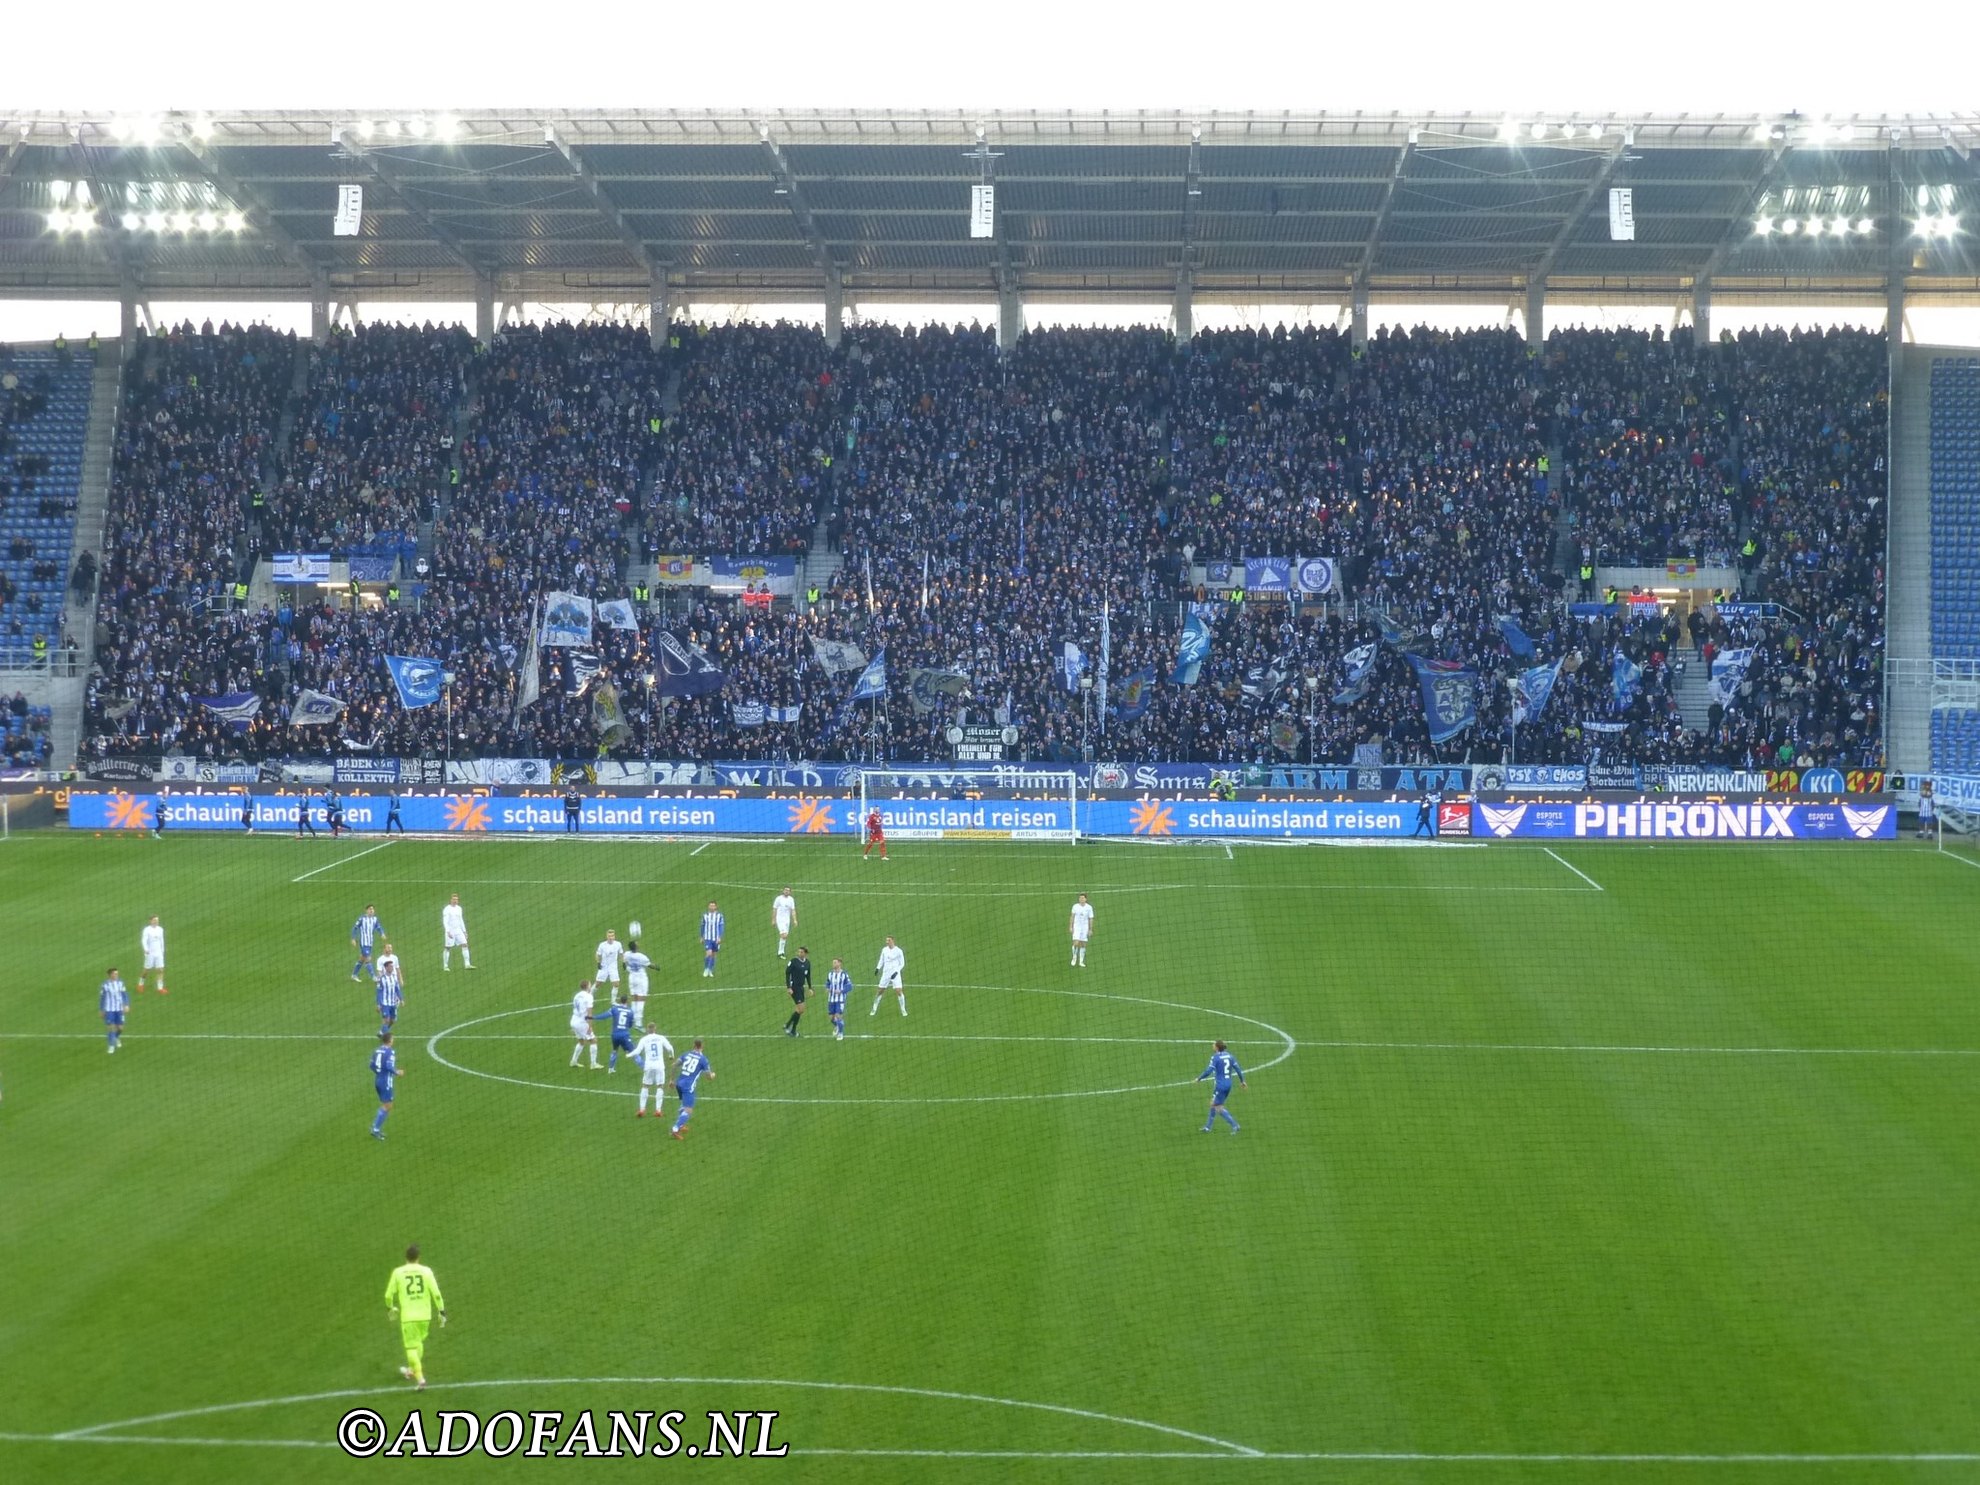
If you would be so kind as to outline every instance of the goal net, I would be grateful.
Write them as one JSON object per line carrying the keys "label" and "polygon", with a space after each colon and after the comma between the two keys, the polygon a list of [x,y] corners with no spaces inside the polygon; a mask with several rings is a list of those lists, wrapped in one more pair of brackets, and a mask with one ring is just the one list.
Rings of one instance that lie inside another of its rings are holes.
{"label": "goal net", "polygon": [[[1933,812],[1929,827],[1940,852],[1959,855],[1973,864],[1980,865],[1980,776],[1943,774],[1933,776]],[[1921,817],[1921,828],[1927,824]]]}
{"label": "goal net", "polygon": [[861,770],[858,777],[859,839],[864,847],[872,815],[877,809],[880,825],[887,839],[1070,841],[1078,840],[1079,779],[1076,773],[1026,770],[1010,778],[963,776],[938,770],[895,770],[875,768]]}

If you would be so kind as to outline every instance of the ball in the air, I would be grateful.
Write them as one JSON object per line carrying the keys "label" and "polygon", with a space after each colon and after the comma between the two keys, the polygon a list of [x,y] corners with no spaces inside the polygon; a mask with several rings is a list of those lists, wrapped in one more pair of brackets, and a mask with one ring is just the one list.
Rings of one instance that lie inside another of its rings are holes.
{"label": "ball in the air", "polygon": [[629,924],[628,931],[628,935],[631,940],[638,940],[642,935],[642,925],[638,920],[634,920]]}

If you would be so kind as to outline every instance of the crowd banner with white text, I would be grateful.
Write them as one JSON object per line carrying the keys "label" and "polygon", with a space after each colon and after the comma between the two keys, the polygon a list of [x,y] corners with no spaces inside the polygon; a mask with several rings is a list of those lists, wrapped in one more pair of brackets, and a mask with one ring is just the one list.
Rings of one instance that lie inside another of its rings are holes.
{"label": "crowd banner with white text", "polygon": [[796,592],[797,563],[794,557],[709,557],[706,564],[709,591],[718,594],[739,594],[750,588],[788,597]]}
{"label": "crowd banner with white text", "polygon": [[321,583],[330,581],[331,554],[326,553],[278,554],[272,558],[272,581],[279,583]]}

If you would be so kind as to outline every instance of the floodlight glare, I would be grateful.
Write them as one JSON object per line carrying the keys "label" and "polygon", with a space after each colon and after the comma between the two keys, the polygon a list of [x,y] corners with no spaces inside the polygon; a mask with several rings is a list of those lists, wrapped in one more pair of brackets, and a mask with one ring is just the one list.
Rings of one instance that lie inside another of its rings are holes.
{"label": "floodlight glare", "polygon": [[175,231],[184,232],[190,232],[193,227],[193,215],[189,212],[182,211],[172,214],[171,225]]}
{"label": "floodlight glare", "polygon": [[1762,215],[1756,217],[1754,221],[1754,230],[1756,235],[1763,236],[1769,235],[1774,229],[1773,217]]}
{"label": "floodlight glare", "polygon": [[219,219],[215,213],[209,211],[199,214],[198,224],[201,229],[208,232],[217,231],[219,224]]}
{"label": "floodlight glare", "polygon": [[166,229],[167,221],[165,214],[156,210],[147,214],[145,218],[145,226],[147,230],[156,233],[162,232]]}
{"label": "floodlight glare", "polygon": [[68,212],[58,209],[50,211],[47,215],[47,226],[50,231],[60,234],[67,230]]}
{"label": "floodlight glare", "polygon": [[381,125],[381,130],[388,137],[396,137],[400,132],[400,125],[397,120],[387,119]]}
{"label": "floodlight glare", "polygon": [[461,131],[461,125],[459,119],[452,115],[442,115],[434,122],[434,130],[437,137],[442,140],[451,140],[457,137]]}
{"label": "floodlight glare", "polygon": [[214,126],[211,119],[203,115],[194,120],[191,126],[191,132],[199,139],[203,141],[210,140],[214,132]]}
{"label": "floodlight glare", "polygon": [[1535,140],[1543,139],[1547,136],[1548,126],[1543,122],[1536,121],[1530,127],[1530,134]]}
{"label": "floodlight glare", "polygon": [[1787,217],[1782,219],[1779,225],[1779,229],[1783,235],[1794,235],[1799,229],[1798,220],[1792,217]]}
{"label": "floodlight glare", "polygon": [[225,219],[225,229],[231,233],[238,233],[244,230],[246,221],[243,213],[237,210],[227,212]]}
{"label": "floodlight glare", "polygon": [[1875,222],[1873,218],[1863,216],[1856,224],[1856,229],[1859,234],[1869,234],[1875,229]]}
{"label": "floodlight glare", "polygon": [[77,211],[72,214],[72,227],[77,231],[86,234],[94,229],[97,225],[94,213],[85,211]]}
{"label": "floodlight glare", "polygon": [[422,117],[415,117],[406,122],[407,133],[416,138],[423,138],[428,131],[427,121]]}
{"label": "floodlight glare", "polygon": [[125,212],[121,218],[121,225],[126,232],[135,232],[141,228],[141,217],[135,212]]}
{"label": "floodlight glare", "polygon": [[1519,129],[1518,123],[1510,118],[1506,118],[1501,123],[1497,134],[1501,140],[1507,142],[1512,142],[1518,137]]}
{"label": "floodlight glare", "polygon": [[1771,126],[1766,122],[1758,123],[1753,132],[1754,141],[1763,143],[1768,141],[1771,135]]}
{"label": "floodlight glare", "polygon": [[370,138],[374,131],[374,124],[369,119],[359,119],[355,125],[355,132],[362,138]]}

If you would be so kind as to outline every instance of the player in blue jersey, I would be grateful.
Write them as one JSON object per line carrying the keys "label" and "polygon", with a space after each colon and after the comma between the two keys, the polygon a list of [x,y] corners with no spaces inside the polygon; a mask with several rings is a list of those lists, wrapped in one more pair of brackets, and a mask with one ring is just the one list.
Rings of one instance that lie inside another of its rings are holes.
{"label": "player in blue jersey", "polygon": [[725,920],[715,901],[710,901],[701,919],[701,935],[704,951],[704,977],[712,978],[715,974],[716,957],[720,950],[725,928]]}
{"label": "player in blue jersey", "polygon": [[634,1050],[635,1032],[640,1028],[626,993],[622,991],[615,1001],[598,1019],[610,1018],[610,1036],[611,1045],[608,1067],[608,1074],[616,1071],[617,1059],[622,1050],[631,1058]]}
{"label": "player in blue jersey", "polygon": [[376,986],[376,999],[381,1021],[381,1033],[393,1030],[398,1010],[403,1004],[403,985],[400,961],[389,941],[385,941],[376,962],[374,977]]}
{"label": "player in blue jersey", "polygon": [[379,1106],[371,1131],[373,1138],[385,1140],[384,1125],[390,1113],[393,1100],[395,1079],[402,1074],[397,1066],[392,1033],[388,1030],[380,1033],[378,1049],[371,1055],[369,1066],[372,1073]]}
{"label": "player in blue jersey", "polygon": [[1248,1088],[1243,1071],[1236,1059],[1228,1050],[1224,1041],[1218,1039],[1208,1065],[1195,1081],[1213,1080],[1213,1094],[1209,1117],[1202,1132],[1211,1132],[1218,1117],[1224,1117],[1235,1134],[1240,1127],[1225,1105],[1234,1080],[1241,1086]]}
{"label": "player in blue jersey", "polygon": [[118,1050],[129,1001],[128,990],[115,967],[110,967],[99,991],[99,1006],[106,1030],[107,1050],[111,1055]]}
{"label": "player in blue jersey", "polygon": [[673,1139],[684,1139],[684,1130],[692,1113],[696,1100],[696,1083],[704,1075],[712,1080],[715,1076],[704,1053],[702,1039],[696,1038],[690,1051],[682,1055],[677,1068],[675,1088],[680,1104],[680,1109],[671,1132]]}
{"label": "player in blue jersey", "polygon": [[842,959],[834,957],[826,979],[828,1014],[834,1028],[835,1039],[844,1040],[844,1021],[846,1000],[852,989],[852,978],[843,965]]}
{"label": "player in blue jersey", "polygon": [[350,941],[359,953],[352,969],[350,978],[354,981],[360,980],[362,972],[371,972],[375,982],[376,974],[372,966],[375,945],[383,938],[382,927],[374,905],[369,903],[352,927]]}

